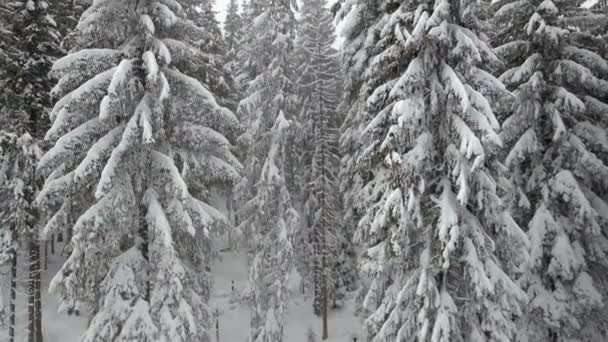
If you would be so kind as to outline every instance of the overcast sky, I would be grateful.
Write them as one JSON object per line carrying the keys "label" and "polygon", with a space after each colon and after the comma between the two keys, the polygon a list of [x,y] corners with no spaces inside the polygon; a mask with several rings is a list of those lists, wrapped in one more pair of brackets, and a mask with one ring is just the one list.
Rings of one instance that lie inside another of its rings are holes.
{"label": "overcast sky", "polygon": [[[218,16],[218,20],[222,23],[223,23],[225,16],[226,8],[229,1],[230,0],[216,0],[216,9]],[[238,0],[236,1],[240,3],[240,0]]]}

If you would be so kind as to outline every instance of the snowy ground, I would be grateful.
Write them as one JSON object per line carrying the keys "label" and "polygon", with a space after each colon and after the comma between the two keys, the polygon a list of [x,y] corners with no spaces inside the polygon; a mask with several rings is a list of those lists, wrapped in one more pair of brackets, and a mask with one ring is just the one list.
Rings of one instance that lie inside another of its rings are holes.
{"label": "snowy ground", "polygon": [[[247,277],[247,271],[245,257],[239,253],[231,252],[221,252],[221,258],[213,265],[214,285],[210,307],[215,312],[219,308],[219,336],[221,342],[245,342],[248,335],[249,313],[245,304],[231,300],[231,283],[234,279],[236,293],[240,293],[246,285]],[[69,316],[56,313],[58,304],[57,299],[54,295],[49,295],[47,290],[49,281],[58,270],[64,258],[56,255],[50,257],[49,270],[43,272],[43,328],[46,342],[77,342],[86,325],[87,318],[83,316]],[[309,299],[303,297],[298,289],[299,281],[295,275],[292,284],[292,291],[294,295],[289,305],[289,313],[288,322],[285,332],[285,342],[306,342],[306,334],[308,327],[312,327],[320,337],[320,320],[312,315],[311,303]],[[351,342],[354,331],[361,326],[353,315],[353,307],[350,301],[345,306],[338,311],[331,313],[329,319],[330,337],[327,342]],[[26,281],[19,282],[17,322],[17,342],[26,341],[25,325],[27,316],[26,295]],[[7,341],[7,326],[0,326],[0,341]],[[212,341],[216,342],[215,318],[212,329]],[[20,279],[27,279],[27,273],[20,273]],[[4,299],[8,296],[7,288],[3,287]],[[3,268],[0,275],[4,276],[8,270]]]}
{"label": "snowy ground", "polygon": [[[210,304],[211,308],[215,311],[219,306],[219,330],[221,342],[245,342],[248,334],[249,312],[245,304],[237,303],[231,304],[231,287],[231,283],[234,279],[236,292],[241,292],[246,285],[247,275],[246,261],[244,256],[231,252],[225,252],[212,270],[214,277],[214,291]],[[312,314],[312,306],[310,298],[303,297],[298,289],[299,279],[295,275],[291,283],[292,299],[289,306],[288,324],[285,329],[285,342],[306,342],[306,334],[309,327],[313,328],[320,337],[321,321]],[[328,342],[351,342],[353,334],[358,330],[360,325],[353,315],[353,306],[350,300],[344,307],[337,311],[331,312],[329,318],[329,330],[330,334]],[[213,341],[216,341],[216,332],[214,324],[213,329]]]}
{"label": "snowy ground", "polygon": [[[41,275],[42,281],[42,291],[43,329],[45,341],[50,342],[77,342],[87,323],[87,319],[84,315],[78,316],[72,315],[70,316],[57,314],[58,302],[56,295],[48,295],[48,285],[50,280],[57,272],[65,258],[57,254],[49,256],[49,270],[43,270]],[[26,329],[27,315],[27,272],[21,269],[18,275],[17,310],[16,317],[16,342],[22,342],[27,341],[27,333]],[[0,326],[0,341],[8,341],[8,326]],[[8,284],[3,284],[2,293],[7,305],[8,303]],[[9,273],[9,268],[2,268],[2,278]],[[4,322],[8,325],[8,316]],[[21,258],[20,262],[25,259]]]}

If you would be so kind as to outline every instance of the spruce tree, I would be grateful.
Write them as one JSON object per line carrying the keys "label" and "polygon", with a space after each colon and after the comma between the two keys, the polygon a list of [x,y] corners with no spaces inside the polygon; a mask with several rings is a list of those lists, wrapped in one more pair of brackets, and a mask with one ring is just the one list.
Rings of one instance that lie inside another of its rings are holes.
{"label": "spruce tree", "polygon": [[[262,14],[263,6],[263,2],[268,0],[244,0],[242,6],[243,10],[241,16],[243,23],[240,33],[239,50],[237,53],[237,58],[239,69],[236,78],[239,89],[242,89],[246,94],[250,82],[258,76],[269,62],[268,57],[269,53],[265,50],[255,50],[259,47],[259,43],[262,39],[264,32],[257,32],[260,28],[254,21]],[[264,45],[268,48],[268,41]]]}
{"label": "spruce tree", "polygon": [[0,86],[0,118],[3,125],[2,129],[10,136],[17,137],[12,152],[8,152],[12,157],[9,163],[12,174],[5,184],[13,195],[9,197],[8,211],[3,212],[9,228],[12,242],[10,253],[12,257],[11,313],[11,339],[14,338],[14,291],[17,262],[17,245],[28,247],[28,342],[41,342],[43,337],[42,326],[40,264],[40,245],[38,227],[39,216],[34,200],[38,187],[38,176],[35,171],[35,166],[41,155],[38,143],[43,131],[47,126],[46,114],[51,104],[49,92],[52,85],[48,74],[54,59],[60,55],[59,42],[59,34],[56,30],[56,24],[49,14],[49,4],[45,1],[29,1],[25,2],[13,2],[0,5],[2,22],[11,23],[4,27],[0,35],[0,54],[3,64],[0,73],[5,79]]}
{"label": "spruce tree", "polygon": [[496,50],[505,61],[508,69],[499,77],[514,94],[512,111],[504,123],[501,135],[508,152],[506,159],[515,188],[512,210],[522,226],[527,227],[527,234],[530,241],[530,258],[521,281],[530,299],[530,305],[522,322],[522,334],[530,340],[559,341],[605,340],[608,333],[605,327],[606,268],[608,264],[606,256],[608,218],[607,214],[608,167],[605,113],[608,99],[608,65],[605,59],[585,45],[588,40],[580,39],[594,22],[590,12],[582,11],[569,1],[526,1],[503,1],[495,16],[501,32],[496,39],[500,45]]}
{"label": "spruce tree", "polygon": [[200,29],[197,34],[191,37],[191,44],[199,49],[198,59],[189,62],[190,66],[194,71],[191,75],[208,86],[210,90],[216,97],[217,102],[221,105],[235,111],[240,97],[236,89],[232,72],[227,66],[228,61],[227,54],[228,51],[218,22],[216,18],[216,13],[214,9],[215,0],[177,0],[183,6],[186,13],[186,18],[190,20]]}
{"label": "spruce tree", "polygon": [[234,136],[239,123],[233,113],[218,105],[209,89],[188,74],[190,60],[200,60],[200,51],[191,44],[204,33],[186,15],[181,5],[174,1],[103,0],[94,2],[82,16],[73,34],[70,54],[54,63],[51,75],[60,79],[52,92],[59,100],[50,114],[53,123],[45,137],[55,145],[38,163],[38,170],[48,178],[36,201],[53,215],[44,229],[45,234],[56,232],[70,217],[74,217],[71,255],[51,283],[50,289],[61,297],[60,311],[75,312],[84,308],[90,313],[91,319],[82,341],[130,340],[147,341],[209,341],[208,281],[199,267],[205,263],[203,249],[208,243],[208,232],[219,224],[228,225],[225,219],[216,209],[192,194],[204,192],[205,186],[218,180],[232,180],[238,177],[239,164],[231,153],[230,138]]}
{"label": "spruce tree", "polygon": [[[338,176],[339,182],[338,192],[344,209],[341,218],[342,223],[346,230],[352,235],[367,206],[362,200],[366,196],[360,196],[363,184],[372,178],[374,170],[363,166],[357,162],[359,154],[365,149],[359,137],[367,124],[371,120],[371,115],[365,115],[365,103],[374,88],[374,84],[365,72],[372,59],[377,52],[374,47],[378,42],[378,33],[381,27],[379,20],[381,12],[375,1],[345,1],[336,2],[334,9],[337,23],[338,41],[342,42],[340,49],[342,70],[344,76],[343,89],[341,100],[338,106],[338,112],[344,116],[340,129],[339,148],[341,157]],[[366,291],[364,285],[359,291]],[[362,304],[359,300],[358,307]]]}
{"label": "spruce tree", "polygon": [[245,295],[251,306],[250,342],[283,341],[283,327],[285,323],[288,292],[287,286],[293,263],[293,237],[298,215],[293,208],[291,195],[287,189],[286,172],[286,143],[291,136],[294,125],[291,112],[293,85],[287,73],[290,69],[290,55],[293,49],[294,19],[289,0],[275,1],[261,0],[250,3],[259,11],[257,17],[251,21],[246,37],[247,45],[256,53],[245,58],[252,63],[244,66],[244,71],[252,80],[248,86],[245,98],[239,103],[239,115],[242,119],[245,131],[239,138],[239,144],[245,148],[245,177],[237,187],[238,201],[243,204],[239,214],[238,230],[243,240],[247,242],[250,255],[249,285]]}
{"label": "spruce tree", "polygon": [[226,49],[229,61],[235,61],[238,48],[238,44],[241,39],[241,34],[243,22],[241,16],[239,12],[239,4],[237,0],[230,0],[228,3],[226,17],[224,24],[224,33],[226,45]]}
{"label": "spruce tree", "polygon": [[[365,322],[370,341],[456,341],[513,340],[517,329],[512,318],[520,314],[527,297],[509,275],[510,264],[522,262],[513,256],[525,255],[526,237],[509,215],[501,198],[503,188],[508,188],[497,155],[502,143],[497,133],[499,126],[490,97],[504,91],[504,86],[481,67],[491,67],[499,62],[479,31],[476,1],[383,1],[376,3],[356,0],[344,3],[340,14],[346,53],[353,58],[345,61],[350,69],[363,68],[363,87],[370,95],[353,104],[342,140],[362,140],[363,147],[353,161],[363,170],[371,170],[370,174],[363,175],[361,189],[355,193],[364,214],[359,222],[356,237],[364,246],[363,270],[373,277],[363,304],[368,316]],[[361,139],[355,135],[365,122]]]}
{"label": "spruce tree", "polygon": [[[0,209],[0,221],[2,225],[0,232],[0,264],[10,263],[11,267],[10,286],[10,297],[8,305],[8,333],[9,341],[15,341],[16,335],[16,301],[18,264],[17,260],[20,248],[25,247],[29,249],[30,255],[30,267],[39,265],[32,256],[38,243],[36,227],[38,219],[36,208],[33,204],[33,200],[36,189],[34,180],[35,176],[34,172],[37,159],[40,157],[40,151],[34,139],[26,133],[19,137],[13,133],[0,130],[0,151],[2,155],[0,181],[0,195],[4,199]],[[37,274],[30,272],[28,279],[28,320],[27,329],[29,341],[42,341],[40,306],[36,306],[40,303],[39,292],[36,292],[39,280],[39,269]]]}
{"label": "spruce tree", "polygon": [[261,167],[260,174],[255,186],[255,196],[246,203],[244,209],[247,213],[247,217],[240,225],[249,225],[253,230],[251,248],[253,252],[248,279],[248,285],[244,295],[250,305],[250,325],[249,342],[283,342],[283,331],[286,321],[289,292],[288,284],[293,262],[293,241],[294,229],[298,224],[298,214],[292,207],[290,195],[287,189],[284,174],[285,143],[291,123],[280,113],[268,134],[271,141],[267,157]]}
{"label": "spruce tree", "polygon": [[315,314],[323,318],[323,339],[327,339],[327,316],[330,306],[344,296],[345,286],[353,287],[354,262],[350,257],[352,251],[349,237],[338,219],[341,211],[340,199],[337,193],[337,178],[339,159],[337,148],[338,130],[341,121],[337,111],[337,105],[341,84],[337,53],[332,47],[335,40],[332,16],[326,7],[326,2],[322,0],[313,0],[302,5],[296,45],[296,55],[300,72],[297,77],[298,89],[298,102],[301,109],[299,117],[300,128],[298,135],[301,155],[299,162],[298,173],[305,184],[305,216],[302,221],[303,225],[297,237],[297,256],[300,273],[311,281],[314,287],[313,308]]}

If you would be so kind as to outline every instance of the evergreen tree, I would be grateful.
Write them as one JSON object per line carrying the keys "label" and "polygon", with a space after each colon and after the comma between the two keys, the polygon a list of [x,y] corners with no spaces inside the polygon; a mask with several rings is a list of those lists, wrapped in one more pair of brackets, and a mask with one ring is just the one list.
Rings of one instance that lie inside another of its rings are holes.
{"label": "evergreen tree", "polygon": [[299,118],[300,128],[298,136],[302,156],[299,161],[302,166],[297,169],[305,184],[306,200],[304,226],[298,233],[298,256],[300,273],[311,280],[314,286],[313,308],[316,315],[324,317],[323,339],[327,339],[327,315],[330,302],[344,297],[345,284],[352,286],[354,269],[352,261],[348,257],[351,251],[349,238],[340,225],[338,218],[341,209],[336,176],[338,171],[339,161],[337,147],[338,128],[341,123],[337,111],[337,103],[341,86],[337,54],[332,47],[335,40],[332,18],[323,0],[314,0],[303,4],[296,46],[296,56],[300,70],[298,78],[298,94],[301,111]]}
{"label": "evergreen tree", "polygon": [[239,67],[239,71],[236,79],[240,89],[246,93],[250,82],[257,77],[270,62],[268,50],[257,50],[261,47],[268,48],[271,42],[265,41],[267,32],[261,31],[261,27],[260,23],[256,23],[255,19],[261,15],[267,0],[243,0],[242,6],[243,10],[241,15],[243,22],[240,33],[239,50],[237,53],[237,59]]}
{"label": "evergreen tree", "polygon": [[[366,209],[357,229],[356,238],[365,246],[362,269],[373,277],[363,304],[367,313],[366,326],[370,341],[456,341],[513,340],[517,329],[512,318],[521,313],[527,295],[512,281],[509,264],[518,264],[517,256],[525,256],[526,237],[509,215],[500,199],[505,183],[501,164],[495,159],[502,143],[496,131],[499,127],[490,98],[492,94],[504,92],[503,85],[480,67],[498,64],[496,56],[479,34],[476,1],[382,1],[376,4],[363,0],[345,1],[340,12],[348,69],[364,68],[360,91],[371,95],[352,103],[342,141],[362,140],[363,145],[350,163],[372,173],[358,178],[364,182],[354,187],[359,207]],[[362,139],[355,135],[367,121]]]}
{"label": "evergreen tree", "polygon": [[235,81],[235,86],[239,92],[242,90],[238,81],[236,81],[239,71],[239,65],[237,60],[238,52],[240,48],[240,43],[242,40],[242,33],[244,22],[239,11],[239,5],[237,0],[230,0],[228,4],[226,16],[224,24],[224,33],[226,45],[226,58],[227,62],[226,67],[234,77]]}
{"label": "evergreen tree", "polygon": [[57,30],[60,34],[62,38],[68,37],[77,24],[79,18],[85,10],[93,2],[89,0],[59,0],[53,2],[53,6],[50,7],[50,13],[55,21],[57,26]]}
{"label": "evergreen tree", "polygon": [[3,128],[21,135],[28,131],[33,137],[40,137],[45,129],[45,113],[50,106],[49,86],[51,82],[47,74],[54,59],[60,55],[58,43],[59,36],[56,30],[54,21],[48,14],[48,4],[44,1],[32,1],[23,2],[13,2],[0,5],[3,21],[12,23],[4,28],[0,34],[0,56],[3,65],[0,70],[3,80],[0,84],[0,117],[3,123]]}
{"label": "evergreen tree", "polygon": [[[337,111],[344,116],[340,131],[339,146],[341,158],[338,176],[339,182],[338,192],[344,209],[342,215],[342,224],[351,237],[368,204],[364,202],[365,196],[360,196],[363,184],[372,179],[374,170],[357,163],[358,157],[365,147],[360,139],[361,134],[372,116],[366,114],[365,106],[366,100],[374,89],[373,75],[364,72],[377,52],[374,47],[378,42],[378,33],[382,26],[379,20],[381,12],[375,1],[356,1],[344,0],[336,3],[333,9],[338,23],[337,31],[341,42],[341,50],[342,74],[344,75],[343,92]],[[359,290],[365,291],[365,283]],[[387,67],[379,72],[392,69]],[[358,299],[357,303],[360,307],[362,303]]]}
{"label": "evergreen tree", "polygon": [[[11,267],[10,288],[8,333],[9,341],[15,341],[16,334],[16,292],[18,264],[17,262],[20,246],[31,247],[32,236],[36,236],[35,225],[37,220],[36,209],[32,204],[34,193],[32,178],[36,160],[39,156],[39,151],[33,141],[32,137],[27,133],[20,137],[5,131],[0,131],[0,147],[2,155],[0,181],[0,195],[3,199],[0,209],[0,221],[2,225],[0,232],[0,264],[10,263]],[[39,340],[36,334],[37,321],[35,311],[35,306],[31,306],[28,313],[34,317],[28,316],[29,340]],[[36,287],[31,287],[29,294],[33,294]],[[27,299],[34,300],[35,296],[31,295]],[[30,281],[35,281],[37,277],[32,277]]]}
{"label": "evergreen tree", "polygon": [[49,4],[45,1],[29,1],[25,2],[13,2],[0,5],[1,21],[11,24],[3,27],[0,36],[0,57],[3,63],[0,73],[5,79],[0,86],[0,118],[3,125],[2,129],[8,131],[8,136],[19,137],[12,146],[13,152],[8,152],[12,157],[8,164],[12,171],[7,183],[10,194],[8,208],[2,213],[10,231],[11,242],[9,252],[12,264],[11,299],[11,326],[10,339],[14,338],[15,281],[17,265],[17,245],[27,246],[29,256],[28,267],[28,340],[32,342],[42,342],[42,324],[40,264],[40,246],[37,224],[40,219],[34,201],[35,193],[38,189],[35,165],[41,154],[37,143],[46,126],[45,115],[51,104],[49,92],[52,85],[48,76],[53,60],[60,54],[59,45],[59,37],[55,22],[49,15]]}
{"label": "evergreen tree", "polygon": [[[245,150],[245,176],[236,188],[239,202],[244,203],[255,196],[257,180],[260,176],[262,167],[270,149],[272,137],[270,132],[280,114],[287,119],[293,106],[293,99],[294,87],[287,73],[291,66],[291,53],[293,49],[294,25],[294,17],[289,6],[289,0],[276,1],[255,0],[249,5],[259,9],[265,8],[252,22],[246,38],[248,45],[253,46],[256,53],[246,58],[256,65],[250,72],[254,78],[248,85],[245,98],[240,101],[238,113],[243,122],[244,132],[239,138],[240,147]],[[240,225],[239,230],[245,241],[251,240],[252,225],[245,223]],[[243,220],[248,217],[245,210],[240,216]]]}
{"label": "evergreen tree", "polygon": [[298,213],[292,208],[291,200],[284,178],[284,164],[285,144],[290,124],[280,112],[272,129],[268,132],[271,145],[255,187],[255,197],[247,202],[244,209],[248,214],[246,219],[240,225],[248,225],[254,230],[252,243],[253,257],[249,272],[248,287],[245,292],[244,296],[250,304],[251,315],[249,341],[254,342],[278,342],[283,341],[283,329],[286,319],[289,294],[288,284],[293,262],[293,240],[294,228],[298,223]]}
{"label": "evergreen tree", "polygon": [[226,44],[226,48],[230,60],[234,60],[236,57],[236,52],[240,38],[242,27],[243,22],[242,21],[241,15],[239,12],[239,5],[237,0],[230,0],[228,4],[227,9],[226,18],[224,24],[224,33]]}
{"label": "evergreen tree", "polygon": [[219,24],[216,18],[216,13],[214,9],[215,0],[177,0],[183,6],[186,13],[186,18],[190,20],[200,29],[197,34],[190,37],[190,43],[199,49],[201,53],[198,53],[198,59],[189,61],[189,68],[195,70],[191,75],[209,87],[219,104],[232,110],[236,110],[237,104],[240,97],[236,89],[233,78],[232,71],[226,67],[228,61],[227,54],[227,50]]}
{"label": "evergreen tree", "polygon": [[55,145],[38,163],[38,170],[48,178],[36,201],[54,214],[44,229],[45,235],[57,231],[71,217],[77,218],[73,226],[72,253],[51,283],[50,289],[61,296],[61,311],[75,312],[83,305],[90,311],[91,320],[82,341],[130,340],[145,341],[208,341],[209,313],[206,304],[208,297],[208,282],[200,269],[209,231],[227,221],[217,210],[191,194],[203,192],[200,188],[219,180],[235,180],[239,164],[231,153],[230,137],[234,136],[238,123],[233,113],[218,105],[208,89],[188,74],[190,61],[200,60],[200,52],[192,43],[203,31],[187,19],[183,8],[175,1],[97,0],[82,16],[73,34],[70,54],[55,63],[51,74],[59,79],[52,93],[60,99],[50,114],[53,124],[45,137]]}
{"label": "evergreen tree", "polygon": [[608,65],[604,59],[584,45],[588,40],[580,39],[594,22],[590,12],[582,11],[569,1],[503,1],[495,16],[501,32],[496,38],[500,46],[496,50],[509,66],[500,78],[514,93],[512,113],[504,122],[501,136],[508,151],[506,159],[515,188],[512,210],[522,226],[526,226],[531,246],[530,259],[521,282],[530,299],[529,311],[522,321],[522,333],[527,340],[566,341],[602,340],[607,338],[604,299],[606,295],[606,269],[608,262],[606,255],[608,219],[607,213],[608,167],[605,111],[608,99]]}
{"label": "evergreen tree", "polygon": [[239,214],[239,233],[248,244],[252,258],[249,277],[249,287],[246,294],[251,306],[250,342],[282,341],[287,301],[287,285],[293,262],[293,236],[297,218],[287,186],[286,173],[286,143],[290,136],[294,123],[289,120],[294,88],[287,74],[290,69],[290,55],[293,49],[294,19],[289,0],[275,1],[253,1],[250,6],[256,5],[259,15],[251,21],[246,39],[255,54],[246,57],[252,63],[244,69],[252,78],[247,90],[247,96],[239,103],[239,116],[243,119],[245,132],[239,138],[240,145],[245,148],[245,177],[237,188],[238,201],[243,204]]}

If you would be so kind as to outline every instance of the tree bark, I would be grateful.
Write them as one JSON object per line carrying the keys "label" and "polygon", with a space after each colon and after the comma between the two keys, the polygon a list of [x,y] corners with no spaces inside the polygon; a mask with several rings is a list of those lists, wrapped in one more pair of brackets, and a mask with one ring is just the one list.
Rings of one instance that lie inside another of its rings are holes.
{"label": "tree bark", "polygon": [[[142,254],[145,260],[149,262],[149,248],[148,246],[149,242],[148,229],[146,219],[147,208],[143,202],[143,195],[140,196],[139,215],[139,234],[142,240],[140,249]],[[149,302],[150,298],[150,288],[149,277],[147,277],[148,281],[145,287],[143,299]]]}
{"label": "tree bark", "polygon": [[71,251],[72,229],[72,218],[71,214],[73,209],[72,206],[72,202],[73,198],[70,196],[67,200],[69,201],[68,218],[68,222],[69,222],[66,226],[65,233],[65,237],[64,246],[62,252],[63,253],[64,250],[66,253],[66,259],[70,257]]}
{"label": "tree bark", "polygon": [[323,292],[322,305],[322,340],[326,340],[328,337],[328,299],[327,288],[326,279],[324,279],[325,283]]}
{"label": "tree bark", "polygon": [[36,238],[36,244],[35,252],[36,256],[35,267],[35,295],[36,329],[36,334],[37,342],[43,342],[42,319],[42,312],[41,305],[42,307],[41,294],[41,273],[40,260],[41,262],[40,253],[40,244],[38,239]]}
{"label": "tree bark", "polygon": [[45,241],[44,244],[44,269],[45,271],[48,270],[48,245],[49,245],[48,241]]}
{"label": "tree bark", "polygon": [[[14,247],[11,252],[12,256],[11,263],[11,269],[10,292],[9,317],[9,342],[15,342],[15,328],[16,312],[15,314],[16,306],[16,288],[17,266],[17,251]],[[13,234],[15,230],[13,226]]]}
{"label": "tree bark", "polygon": [[35,321],[36,314],[35,311],[35,282],[33,273],[34,271],[33,238],[30,233],[29,242],[29,268],[28,291],[28,342],[36,342],[35,335],[36,326]]}
{"label": "tree bark", "polygon": [[29,342],[43,342],[41,320],[41,293],[40,289],[41,285],[40,272],[40,245],[36,233],[30,233],[29,240],[29,264],[28,305],[28,324]]}

